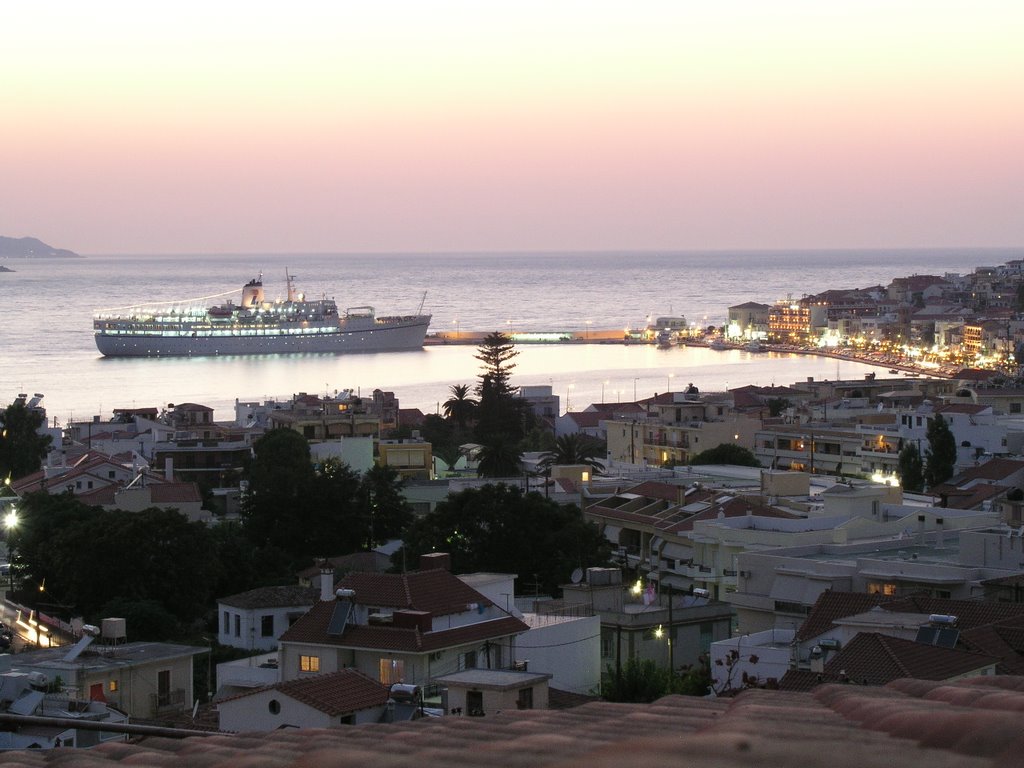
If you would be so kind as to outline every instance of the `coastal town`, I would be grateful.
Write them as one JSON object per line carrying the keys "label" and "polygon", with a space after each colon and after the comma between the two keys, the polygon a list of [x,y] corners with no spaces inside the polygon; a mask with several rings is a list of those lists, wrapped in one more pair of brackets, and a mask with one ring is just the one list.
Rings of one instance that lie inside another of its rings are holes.
{"label": "coastal town", "polygon": [[[1024,389],[1015,378],[1015,352],[1024,337],[1024,260],[963,275],[913,276],[872,288],[829,292],[774,306],[749,303],[729,308],[728,326],[699,329],[677,317],[618,339],[617,343],[694,343],[839,355],[892,367],[888,375],[703,391],[700,380],[643,399],[566,409],[550,386],[514,386],[516,338],[497,332],[475,337],[482,366],[478,384],[453,383],[442,415],[402,407],[395,393],[378,389],[366,398],[350,390],[235,403],[233,419],[215,421],[213,409],[198,402],[127,408],[58,426],[46,418],[44,394],[19,394],[3,413],[4,626],[3,723],[0,736],[7,748],[87,747],[153,737],[408,722],[570,709],[687,693],[701,712],[725,714],[724,703],[749,691],[814,692],[835,684],[885,692],[897,685],[1010,687],[1020,673],[1024,616]],[[135,538],[135,550],[213,547],[209,535],[248,549],[265,570],[242,569],[230,579],[192,563],[190,590],[172,606],[159,586],[146,592],[148,561],[122,552],[86,581],[56,553],[83,549],[70,531],[94,520],[114,545],[121,526],[138,519],[172,539]],[[577,551],[567,551],[554,522],[573,527]],[[508,525],[497,550],[488,530]],[[485,509],[497,518],[476,530]]]}
{"label": "coastal town", "polygon": [[[645,343],[668,347],[676,345],[707,345],[719,350],[813,354],[888,367],[893,374],[905,373],[950,378],[965,368],[979,368],[1013,375],[1018,369],[1017,355],[1024,341],[1024,260],[1013,260],[1000,265],[976,267],[971,273],[917,274],[893,279],[888,284],[846,289],[830,289],[820,293],[764,303],[749,301],[724,309],[724,323],[717,326],[679,316],[648,317],[644,327],[608,330],[591,328],[553,333],[522,332],[509,334],[516,343]],[[484,334],[467,330],[444,330],[428,336],[428,343],[476,343]]]}

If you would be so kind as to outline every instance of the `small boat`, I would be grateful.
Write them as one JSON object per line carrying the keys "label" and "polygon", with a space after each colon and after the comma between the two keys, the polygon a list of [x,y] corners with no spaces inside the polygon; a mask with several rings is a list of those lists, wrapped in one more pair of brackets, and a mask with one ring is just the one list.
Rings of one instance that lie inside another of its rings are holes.
{"label": "small boat", "polygon": [[760,341],[755,339],[749,342],[745,346],[745,351],[752,353],[758,353],[765,352],[766,348],[764,346]]}
{"label": "small boat", "polygon": [[656,341],[659,347],[667,348],[678,344],[679,338],[678,332],[669,328],[664,328],[659,330],[656,336]]}
{"label": "small boat", "polygon": [[709,348],[715,350],[725,350],[730,348],[725,341],[720,338],[716,337],[711,340],[708,344]]}
{"label": "small boat", "polygon": [[901,370],[894,368],[888,369],[888,373],[893,374],[899,374]]}

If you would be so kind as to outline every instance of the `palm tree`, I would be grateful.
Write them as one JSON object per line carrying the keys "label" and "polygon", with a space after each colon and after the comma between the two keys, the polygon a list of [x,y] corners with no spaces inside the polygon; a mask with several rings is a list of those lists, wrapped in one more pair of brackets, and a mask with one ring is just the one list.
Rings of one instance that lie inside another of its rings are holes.
{"label": "palm tree", "polygon": [[603,452],[601,442],[585,434],[571,433],[557,438],[554,450],[542,454],[539,465],[545,472],[555,465],[587,465],[596,471],[603,471],[603,466],[599,459]]}
{"label": "palm tree", "polygon": [[496,435],[487,443],[481,446],[477,471],[479,476],[487,478],[517,477],[522,474],[520,453],[516,444],[503,435]]}
{"label": "palm tree", "polygon": [[469,396],[470,389],[469,385],[462,384],[450,385],[452,395],[443,405],[443,410],[446,418],[454,419],[460,430],[465,429],[466,423],[474,415],[479,402]]}

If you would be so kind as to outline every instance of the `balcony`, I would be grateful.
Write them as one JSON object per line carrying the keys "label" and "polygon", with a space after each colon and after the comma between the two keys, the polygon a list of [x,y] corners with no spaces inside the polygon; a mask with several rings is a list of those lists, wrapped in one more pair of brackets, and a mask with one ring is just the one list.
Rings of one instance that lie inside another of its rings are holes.
{"label": "balcony", "polygon": [[186,704],[186,693],[184,689],[177,689],[161,693],[150,693],[150,710],[152,713],[152,717],[158,717],[166,714],[179,712],[183,710]]}

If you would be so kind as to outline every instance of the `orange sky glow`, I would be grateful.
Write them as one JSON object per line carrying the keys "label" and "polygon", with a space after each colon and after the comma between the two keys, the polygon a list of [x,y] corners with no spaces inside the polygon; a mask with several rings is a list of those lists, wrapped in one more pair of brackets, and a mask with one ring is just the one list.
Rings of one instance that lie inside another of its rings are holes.
{"label": "orange sky glow", "polygon": [[521,250],[998,246],[1023,245],[1024,175],[1024,3],[1010,2],[810,1],[493,2],[269,3],[174,3],[99,2],[18,4],[0,17],[0,235],[32,236],[85,253]]}

